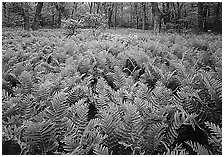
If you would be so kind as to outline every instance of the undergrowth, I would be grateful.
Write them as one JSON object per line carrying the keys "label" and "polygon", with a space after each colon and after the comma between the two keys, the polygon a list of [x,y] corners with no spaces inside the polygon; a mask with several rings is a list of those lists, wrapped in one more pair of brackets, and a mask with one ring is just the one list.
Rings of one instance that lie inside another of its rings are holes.
{"label": "undergrowth", "polygon": [[133,155],[138,154],[176,155],[197,154],[209,154],[218,155],[222,154],[222,81],[221,77],[222,65],[222,50],[221,37],[210,34],[199,35],[187,34],[172,34],[168,33],[158,34],[128,30],[106,31],[97,35],[97,36],[87,29],[83,30],[76,35],[66,38],[62,30],[51,30],[29,31],[3,29],[2,40],[2,126],[3,154],[7,152],[7,146],[11,147],[10,142],[20,150],[17,154],[48,154],[61,155],[96,154],[100,155],[115,154]]}

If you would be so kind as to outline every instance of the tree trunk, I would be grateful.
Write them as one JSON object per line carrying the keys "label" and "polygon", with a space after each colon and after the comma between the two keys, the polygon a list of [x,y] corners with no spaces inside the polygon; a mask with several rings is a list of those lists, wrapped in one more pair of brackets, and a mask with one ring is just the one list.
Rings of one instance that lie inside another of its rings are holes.
{"label": "tree trunk", "polygon": [[4,18],[7,18],[7,11],[6,2],[3,2],[3,10]]}
{"label": "tree trunk", "polygon": [[179,20],[181,16],[181,11],[180,4],[181,3],[177,2],[177,20]]}
{"label": "tree trunk", "polygon": [[24,30],[29,30],[30,26],[29,17],[29,7],[27,2],[23,2],[25,3],[22,3],[23,11],[23,18],[24,26]]}
{"label": "tree trunk", "polygon": [[135,8],[136,22],[136,29],[138,29],[138,17],[139,19],[138,14],[138,3],[135,3]]}
{"label": "tree trunk", "polygon": [[34,18],[33,25],[32,26],[33,30],[38,30],[39,22],[40,24],[41,11],[43,6],[43,2],[38,2],[36,9],[35,17]]}
{"label": "tree trunk", "polygon": [[61,21],[62,17],[61,19],[62,15],[61,11],[59,11],[59,15],[57,25],[58,23],[58,28],[62,27],[61,26]]}
{"label": "tree trunk", "polygon": [[97,8],[96,13],[98,14],[99,13],[100,5],[102,3],[98,2],[97,3]]}
{"label": "tree trunk", "polygon": [[198,2],[198,28],[201,30],[203,30],[203,2]]}
{"label": "tree trunk", "polygon": [[203,13],[203,31],[207,32],[208,31],[207,20],[208,10],[208,6],[207,4],[204,8]]}
{"label": "tree trunk", "polygon": [[114,18],[115,16],[115,21],[114,26],[116,30],[117,22],[117,3],[115,3],[115,13]]}
{"label": "tree trunk", "polygon": [[158,6],[158,2],[151,2],[152,6],[152,12],[153,18],[154,28],[154,32],[157,33],[161,31],[161,22],[163,15],[159,9]]}
{"label": "tree trunk", "polygon": [[218,2],[216,6],[216,11],[215,9],[216,14],[215,19],[215,27],[217,32],[221,32],[222,30],[222,23],[221,19],[222,11],[221,12],[222,7],[222,3],[220,2]]}
{"label": "tree trunk", "polygon": [[[54,20],[55,18],[54,17],[55,17],[55,14],[54,13],[52,14],[52,22],[51,23],[52,23],[52,26],[54,26]],[[52,11],[53,12],[53,11]]]}
{"label": "tree trunk", "polygon": [[170,10],[170,3],[168,2],[164,2],[167,4],[163,6],[166,8],[164,9],[166,14],[167,14],[164,18],[164,23],[165,25],[170,22],[170,12],[169,14]]}
{"label": "tree trunk", "polygon": [[143,27],[142,25],[143,30],[146,30],[146,3],[144,2],[142,3],[143,11],[143,19],[142,17],[143,21]]}
{"label": "tree trunk", "polygon": [[90,15],[92,13],[93,3],[95,2],[90,2],[89,6],[90,8]]}
{"label": "tree trunk", "polygon": [[113,4],[109,6],[108,11],[108,25],[109,29],[110,29],[112,21],[112,17],[113,7],[114,4]]}

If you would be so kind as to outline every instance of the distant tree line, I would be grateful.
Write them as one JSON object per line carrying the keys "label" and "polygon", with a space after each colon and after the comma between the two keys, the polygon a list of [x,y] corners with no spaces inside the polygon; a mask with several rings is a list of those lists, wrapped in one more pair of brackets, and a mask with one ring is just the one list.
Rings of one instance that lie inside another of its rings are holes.
{"label": "distant tree line", "polygon": [[209,30],[217,32],[222,32],[222,2],[149,2],[3,2],[2,8],[3,14],[3,26],[10,27],[22,26],[26,30],[32,29],[36,30],[41,27],[56,28],[60,28],[63,19],[76,18],[85,13],[95,14],[99,14],[106,17],[108,28],[115,27],[113,28],[121,27],[143,29],[152,29],[156,32],[163,30],[174,29],[179,31],[185,29],[194,28],[198,30],[207,32]]}

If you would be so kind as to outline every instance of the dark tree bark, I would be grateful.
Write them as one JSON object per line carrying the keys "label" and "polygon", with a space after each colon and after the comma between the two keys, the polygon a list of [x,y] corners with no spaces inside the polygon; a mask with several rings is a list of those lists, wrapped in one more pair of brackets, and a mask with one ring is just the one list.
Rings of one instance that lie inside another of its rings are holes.
{"label": "dark tree bark", "polygon": [[222,12],[221,8],[222,10],[222,3],[220,2],[218,2],[216,6],[215,14],[216,12],[215,21],[216,31],[221,32],[222,32],[222,23],[221,18]]}
{"label": "dark tree bark", "polygon": [[109,29],[110,29],[112,21],[112,16],[114,3],[112,4],[110,4],[108,8],[108,25]]}
{"label": "dark tree bark", "polygon": [[199,30],[204,31],[208,32],[206,31],[208,30],[207,23],[208,7],[208,5],[206,3],[202,2],[198,2],[198,26]]}
{"label": "dark tree bark", "polygon": [[90,8],[90,15],[92,13],[93,3],[95,2],[90,2],[89,6]]}
{"label": "dark tree bark", "polygon": [[96,13],[98,14],[99,13],[100,5],[102,3],[98,2],[97,3],[97,8]]}
{"label": "dark tree bark", "polygon": [[36,9],[36,11],[33,23],[32,28],[34,30],[38,30],[39,22],[40,24],[41,11],[43,6],[43,2],[38,2]]}
{"label": "dark tree bark", "polygon": [[3,13],[5,18],[7,18],[7,9],[6,2],[3,2]]}
{"label": "dark tree bark", "polygon": [[136,29],[138,29],[138,23],[139,19],[138,14],[138,3],[135,3],[135,9],[136,23]]}
{"label": "dark tree bark", "polygon": [[203,31],[207,32],[208,30],[207,18],[208,14],[208,5],[205,5],[203,12]]}
{"label": "dark tree bark", "polygon": [[152,12],[153,18],[154,28],[154,32],[157,33],[161,31],[161,21],[164,15],[163,14],[158,7],[158,2],[151,2],[152,6]]}
{"label": "dark tree bark", "polygon": [[[51,9],[51,16],[52,14],[51,18],[51,22],[52,28],[54,26],[55,22],[55,14],[54,9]],[[53,3],[50,3],[52,8],[53,4]]]}
{"label": "dark tree bark", "polygon": [[143,19],[142,17],[143,21],[143,24],[142,29],[145,30],[146,30],[146,3],[144,2],[142,3],[143,13]]}
{"label": "dark tree bark", "polygon": [[114,14],[115,21],[115,23],[114,26],[116,30],[117,22],[117,5],[119,4],[115,3],[115,16]]}
{"label": "dark tree bark", "polygon": [[179,20],[181,16],[181,9],[180,4],[181,3],[177,2],[177,20]]}
{"label": "dark tree bark", "polygon": [[23,13],[22,12],[23,16],[24,28],[24,30],[29,30],[30,26],[29,17],[29,7],[27,2],[23,2],[25,3],[22,3]]}
{"label": "dark tree bark", "polygon": [[203,4],[205,3],[201,2],[198,2],[198,28],[201,30],[203,30]]}

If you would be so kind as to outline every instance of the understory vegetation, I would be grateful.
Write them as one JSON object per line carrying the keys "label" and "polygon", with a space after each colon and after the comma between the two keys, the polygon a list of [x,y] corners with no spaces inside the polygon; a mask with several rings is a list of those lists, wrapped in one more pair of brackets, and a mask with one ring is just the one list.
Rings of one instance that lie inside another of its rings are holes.
{"label": "understory vegetation", "polygon": [[25,31],[21,29],[14,29],[4,28],[2,35],[2,130],[3,154],[7,154],[7,147],[16,154],[66,155],[96,154],[100,155],[119,154],[132,155],[136,154],[173,155],[199,154],[216,155],[222,154],[222,48],[221,35],[205,34],[198,35],[190,34],[162,33],[154,34],[149,31],[130,29],[104,30],[80,29],[78,33],[66,36],[63,29],[42,29],[38,31]]}

